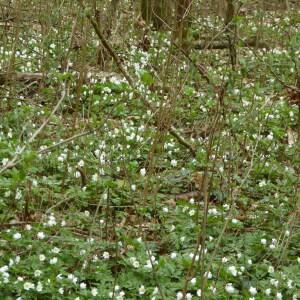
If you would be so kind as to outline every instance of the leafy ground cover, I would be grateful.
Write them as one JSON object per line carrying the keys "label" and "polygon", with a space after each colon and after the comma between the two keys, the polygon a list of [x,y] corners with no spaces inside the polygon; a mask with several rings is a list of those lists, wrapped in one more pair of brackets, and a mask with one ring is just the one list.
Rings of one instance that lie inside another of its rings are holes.
{"label": "leafy ground cover", "polygon": [[[178,51],[172,45],[172,35],[168,32],[148,32],[148,49],[140,45],[140,31],[124,16],[119,20],[127,31],[117,30],[111,43],[123,66],[134,82],[128,82],[106,52],[106,72],[99,71],[95,64],[99,40],[84,12],[79,9],[75,19],[69,11],[70,5],[63,9],[54,2],[48,6],[52,13],[39,12],[39,26],[24,22],[20,30],[12,25],[0,48],[1,69],[8,67],[19,74],[35,74],[34,79],[19,80],[15,78],[1,83],[0,158],[0,299],[178,299],[300,299],[299,171],[299,96],[296,85],[299,77],[300,39],[299,14],[295,9],[284,13],[264,12],[263,22],[260,13],[247,14],[235,20],[240,36],[250,37],[259,33],[266,39],[268,48],[243,47],[242,39],[237,41],[238,65],[234,71],[228,63],[228,50],[190,50],[189,54]],[[213,36],[223,28],[223,20],[207,15],[195,20],[191,29],[194,36],[209,33]],[[171,127],[176,129],[177,135],[170,131]]]}

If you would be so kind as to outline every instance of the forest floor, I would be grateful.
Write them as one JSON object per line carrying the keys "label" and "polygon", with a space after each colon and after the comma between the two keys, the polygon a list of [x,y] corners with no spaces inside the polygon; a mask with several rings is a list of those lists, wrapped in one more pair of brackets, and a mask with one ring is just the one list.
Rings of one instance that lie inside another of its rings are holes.
{"label": "forest floor", "polygon": [[[201,17],[192,24],[190,36],[207,38],[191,42],[192,47],[184,53],[173,46],[171,32],[150,31],[143,36],[143,30],[123,16],[109,38],[111,52],[103,47],[89,19],[79,11],[76,17],[56,6],[54,0],[50,17],[46,12],[40,14],[40,23],[34,23],[20,15],[19,24],[9,23],[0,27],[3,40],[0,44],[0,69],[9,71],[0,73],[0,229],[0,299],[81,299],[222,299],[300,299],[300,144],[299,140],[300,118],[300,16],[298,10],[246,14],[235,19],[238,34],[236,38],[237,64],[232,68],[228,49],[210,49],[212,45],[224,44],[228,36],[221,19],[211,16]],[[259,37],[262,44],[248,43],[254,37]]]}

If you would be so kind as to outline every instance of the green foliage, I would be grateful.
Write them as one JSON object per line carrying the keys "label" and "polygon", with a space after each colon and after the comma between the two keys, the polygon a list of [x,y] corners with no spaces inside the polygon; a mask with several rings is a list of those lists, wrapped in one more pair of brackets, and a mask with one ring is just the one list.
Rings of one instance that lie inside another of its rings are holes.
{"label": "green foliage", "polygon": [[[234,72],[228,64],[228,49],[199,51],[191,49],[189,55],[194,64],[181,53],[171,50],[172,37],[170,32],[143,31],[143,44],[140,32],[128,20],[137,19],[131,6],[124,0],[116,33],[113,29],[110,41],[123,66],[133,79],[136,89],[129,85],[112,62],[103,54],[106,72],[100,72],[95,63],[100,47],[86,16],[86,10],[95,16],[91,7],[83,9],[68,1],[49,1],[24,10],[26,22],[21,18],[18,35],[7,34],[1,26],[1,34],[7,38],[0,48],[0,65],[3,70],[12,62],[15,71],[26,73],[44,72],[45,79],[34,82],[12,81],[4,84],[0,91],[0,298],[24,300],[55,299],[79,300],[86,299],[183,299],[182,294],[186,285],[188,299],[200,298],[201,291],[209,299],[298,299],[300,291],[299,172],[299,109],[288,86],[294,86],[299,72],[299,15],[294,9],[279,17],[270,12],[250,12],[234,18],[240,37],[250,38],[258,34],[270,44],[270,49],[247,48],[241,40],[237,40],[238,64]],[[196,15],[190,29],[194,36],[211,36],[224,39],[224,24],[220,18]],[[66,90],[66,98],[34,141],[27,143],[32,136],[48,118],[61,95]],[[180,136],[195,148],[195,158],[181,140],[169,133],[170,126],[175,127]],[[211,83],[206,82],[198,71],[198,62],[204,68]],[[199,173],[208,175],[206,188],[197,177]],[[81,83],[79,74],[88,74]],[[16,165],[6,165],[15,157]],[[223,99],[219,93],[226,86]],[[15,61],[9,61],[16,50]],[[192,5],[201,11],[198,2]],[[109,1],[104,2],[106,12]]]}

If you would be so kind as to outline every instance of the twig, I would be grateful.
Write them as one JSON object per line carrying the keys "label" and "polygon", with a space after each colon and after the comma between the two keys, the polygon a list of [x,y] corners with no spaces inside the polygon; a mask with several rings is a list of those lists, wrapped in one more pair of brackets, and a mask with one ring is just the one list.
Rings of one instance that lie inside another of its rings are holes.
{"label": "twig", "polygon": [[196,156],[196,151],[194,147],[183,138],[173,126],[171,126],[169,130],[169,133],[176,138],[178,142],[184,146],[189,149],[193,156]]}
{"label": "twig", "polygon": [[17,162],[19,156],[23,153],[28,145],[32,143],[35,139],[45,127],[49,122],[58,109],[65,98],[66,93],[66,89],[63,89],[63,91],[61,97],[46,120],[42,123],[42,125],[38,128],[27,142],[15,155],[5,166],[0,169],[0,174],[1,174],[7,169],[13,167],[11,166],[15,166],[16,160]]}
{"label": "twig", "polygon": [[[124,69],[120,60],[102,33],[98,23],[93,19],[90,13],[87,13],[87,17],[90,21],[97,35],[105,48],[109,53],[115,62],[120,71],[124,76],[128,83],[135,91],[137,93],[141,96],[146,106],[152,111],[154,111],[154,109],[151,104],[146,100],[136,88],[134,81],[127,71]],[[190,150],[193,156],[196,156],[196,152],[193,146],[182,137],[173,126],[172,126],[168,129],[170,134],[174,136],[178,141],[181,144]],[[82,1],[78,0],[81,6],[84,7]]]}

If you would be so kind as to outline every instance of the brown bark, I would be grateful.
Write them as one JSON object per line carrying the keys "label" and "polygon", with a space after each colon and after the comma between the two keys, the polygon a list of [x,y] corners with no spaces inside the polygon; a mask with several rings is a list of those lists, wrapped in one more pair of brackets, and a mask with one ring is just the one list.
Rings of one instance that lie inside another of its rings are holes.
{"label": "brown bark", "polygon": [[169,0],[142,0],[141,3],[141,14],[142,18],[146,23],[148,25],[153,25],[154,30],[158,30],[165,26],[163,25],[169,24],[170,15],[172,15],[172,10],[171,5]]}
{"label": "brown bark", "polygon": [[178,45],[184,49],[187,50],[188,44],[187,39],[188,35],[189,21],[189,14],[191,9],[192,1],[193,0],[177,0],[176,19],[176,29],[174,35],[174,39],[177,44]]}
{"label": "brown bark", "polygon": [[[211,43],[203,42],[200,41],[199,43],[198,41],[193,43],[193,48],[199,50],[207,50],[212,49],[216,50],[221,49],[228,49],[230,46],[228,41],[215,41]],[[240,46],[243,47],[249,47],[266,48],[266,49],[270,48],[271,45],[264,42],[263,41],[257,42],[255,38],[253,39],[249,39],[245,41],[243,45]]]}
{"label": "brown bark", "polygon": [[235,14],[235,10],[233,2],[233,0],[226,0],[227,4],[226,15],[225,20],[226,32],[229,48],[230,60],[232,67],[233,71],[234,70],[237,63],[237,59],[236,44],[236,27],[233,19]]}

